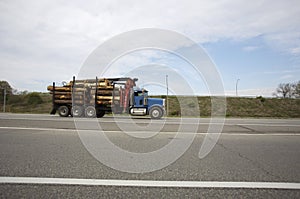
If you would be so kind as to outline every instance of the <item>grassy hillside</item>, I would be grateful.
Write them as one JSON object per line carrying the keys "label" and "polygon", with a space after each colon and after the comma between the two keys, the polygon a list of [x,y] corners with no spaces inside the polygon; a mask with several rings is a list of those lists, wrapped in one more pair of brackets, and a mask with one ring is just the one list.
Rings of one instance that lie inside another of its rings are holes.
{"label": "grassy hillside", "polygon": [[[266,98],[259,97],[257,98],[240,98],[230,97],[226,99],[227,105],[226,117],[267,117],[290,118],[300,118],[300,99],[288,99]],[[28,94],[8,96],[6,111],[16,113],[50,113],[52,106],[51,95],[47,93],[30,93]],[[211,113],[211,101],[210,97],[189,97],[181,96],[177,97],[173,96],[169,96],[169,116],[199,116],[197,111],[199,108],[201,117],[209,117]],[[166,98],[166,96],[157,96],[155,97]],[[0,111],[2,112],[2,105],[1,103]]]}
{"label": "grassy hillside", "polygon": [[[257,98],[244,98],[228,97],[226,100],[226,117],[268,117],[291,118],[300,118],[300,99],[288,99],[266,98],[259,97]],[[198,113],[196,105],[198,105],[200,112],[200,117],[209,117],[211,114],[211,97],[173,97],[169,97],[169,116],[180,116],[180,114],[184,116],[198,116],[197,113]],[[159,96],[164,98],[166,96]]]}
{"label": "grassy hillside", "polygon": [[286,99],[268,98],[266,99],[262,98],[227,98],[227,116],[240,117],[248,116],[255,117],[282,117],[287,118],[300,117],[300,99]]}

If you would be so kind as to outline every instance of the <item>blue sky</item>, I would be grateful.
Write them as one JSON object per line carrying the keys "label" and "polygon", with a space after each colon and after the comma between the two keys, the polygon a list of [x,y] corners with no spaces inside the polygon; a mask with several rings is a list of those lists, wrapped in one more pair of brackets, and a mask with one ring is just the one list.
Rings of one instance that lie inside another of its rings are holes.
{"label": "blue sky", "polygon": [[261,90],[261,94],[268,95],[264,92],[274,91],[276,86],[280,83],[297,82],[300,78],[300,61],[299,57],[273,48],[265,44],[262,37],[258,36],[253,38],[242,41],[224,40],[213,43],[202,44],[203,46],[214,61],[221,73],[224,81],[225,89],[231,93],[235,90],[235,86],[237,79],[240,79],[238,83],[238,88],[244,90],[257,88],[257,91],[252,92],[248,90],[249,95],[260,94],[259,88]]}
{"label": "blue sky", "polygon": [[[0,6],[0,79],[8,81],[13,87],[19,90],[40,91],[46,92],[46,87],[54,81],[58,83],[71,80],[73,75],[78,75],[80,69],[87,58],[99,45],[115,36],[125,32],[143,28],[156,28],[174,31],[186,36],[202,46],[216,66],[223,80],[226,95],[235,95],[235,85],[238,78],[238,92],[240,96],[265,96],[270,97],[279,83],[300,81],[300,2],[296,0],[283,1],[259,0],[250,1],[234,0],[211,1],[207,0],[175,1],[169,0],[163,1],[155,0],[142,2],[135,0],[122,1],[110,0],[94,0],[88,1],[78,0],[72,1],[48,0],[36,1],[32,0],[24,1],[19,0],[11,1],[2,0]],[[139,55],[128,55],[126,63],[123,58],[118,62],[125,64],[145,65],[150,64],[159,72],[159,67],[152,65],[184,65],[184,63],[173,56],[149,52],[141,52],[147,59],[141,59]],[[178,73],[184,74],[186,79],[196,85],[196,94],[206,95],[205,83],[197,77],[193,77],[190,71],[186,67]],[[126,74],[126,70],[121,67],[114,75]],[[176,87],[176,81],[172,82],[172,75],[170,75],[170,84]],[[159,92],[157,87],[152,91]],[[166,70],[162,66],[160,70]]]}

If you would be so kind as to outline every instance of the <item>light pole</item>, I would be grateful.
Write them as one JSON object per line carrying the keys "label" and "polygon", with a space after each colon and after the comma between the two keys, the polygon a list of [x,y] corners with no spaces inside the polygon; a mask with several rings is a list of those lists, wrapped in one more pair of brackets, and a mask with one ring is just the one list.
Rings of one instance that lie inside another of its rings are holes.
{"label": "light pole", "polygon": [[240,79],[237,79],[236,84],[236,96],[238,96],[238,83]]}
{"label": "light pole", "polygon": [[167,90],[166,103],[167,108],[166,109],[166,116],[168,116],[168,108],[169,110],[168,103],[168,75],[166,75],[166,84]]}

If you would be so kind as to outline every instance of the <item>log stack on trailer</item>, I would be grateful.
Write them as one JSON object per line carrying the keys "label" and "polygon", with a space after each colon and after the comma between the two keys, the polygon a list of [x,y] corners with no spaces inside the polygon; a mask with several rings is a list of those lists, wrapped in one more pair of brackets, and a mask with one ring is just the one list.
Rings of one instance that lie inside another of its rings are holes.
{"label": "log stack on trailer", "polygon": [[75,80],[74,76],[72,81],[62,86],[56,86],[54,82],[52,86],[47,87],[48,91],[52,94],[53,108],[50,114],[55,114],[58,110],[59,115],[65,117],[70,116],[68,115],[79,117],[83,116],[90,117],[96,117],[94,116],[103,117],[106,112],[113,112],[120,113],[128,109],[129,105],[129,100],[130,90],[135,86],[135,82],[138,79],[124,78],[100,78],[80,80]]}

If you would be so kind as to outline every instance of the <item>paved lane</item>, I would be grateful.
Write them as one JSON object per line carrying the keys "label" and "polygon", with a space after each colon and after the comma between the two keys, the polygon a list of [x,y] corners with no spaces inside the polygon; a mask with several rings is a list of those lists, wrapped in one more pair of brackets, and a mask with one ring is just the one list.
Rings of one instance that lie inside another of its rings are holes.
{"label": "paved lane", "polygon": [[[181,122],[182,123],[187,124],[187,132],[195,132],[195,126],[199,123],[200,125],[196,132],[202,133],[206,133],[208,126],[211,122],[209,118],[203,118],[199,119],[187,118],[182,119],[176,118],[171,118],[159,120],[152,120],[146,117],[134,117],[133,119],[130,117],[118,117],[115,119],[111,116],[98,119],[78,118],[64,118],[56,116],[41,114],[43,115],[35,114],[6,114],[0,113],[0,127],[48,128],[55,129],[77,129],[74,120],[80,125],[82,123],[95,123],[96,120],[104,131],[118,131],[122,130],[120,127],[134,131],[137,126],[145,127],[146,131],[151,131],[153,126],[164,126],[160,130],[163,132],[177,132]],[[300,133],[300,119],[248,119],[226,119],[222,133],[295,133]],[[88,129],[98,129],[98,126],[95,128],[91,125],[86,128]],[[129,122],[133,122],[138,125],[133,127]]]}
{"label": "paved lane", "polygon": [[[38,177],[55,179],[62,178],[125,180],[166,181],[182,182],[186,181],[207,182],[254,182],[300,183],[300,120],[294,119],[290,120],[266,119],[228,119],[225,124],[224,129],[217,144],[208,156],[203,159],[198,158],[199,149],[203,141],[209,120],[201,119],[201,127],[192,145],[181,158],[167,167],[157,171],[149,173],[132,174],[117,171],[106,166],[96,160],[83,146],[76,131],[73,119],[44,115],[0,114],[0,158],[1,162],[0,177]],[[0,185],[1,197],[35,196],[40,197],[118,197],[198,197],[235,197],[244,196],[260,198],[269,197],[281,198],[286,197],[300,197],[299,189],[294,190],[284,189],[256,189],[227,188],[163,187],[105,186],[77,185],[19,184],[4,184]],[[174,118],[164,121],[167,125],[164,128],[163,132],[151,138],[143,140],[129,137],[121,131],[110,116],[99,120],[111,141],[118,146],[126,150],[140,153],[157,150],[171,141],[176,133],[176,126],[180,121]],[[148,125],[151,120],[147,119],[135,119],[134,121],[142,126]],[[126,126],[128,118],[122,118]],[[195,121],[188,119],[191,124]],[[162,121],[155,121],[158,125]]]}

